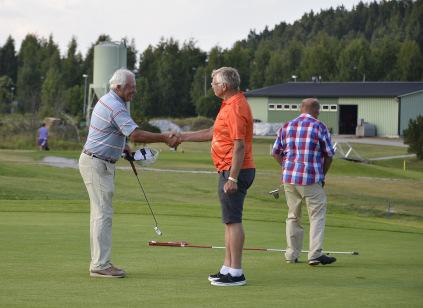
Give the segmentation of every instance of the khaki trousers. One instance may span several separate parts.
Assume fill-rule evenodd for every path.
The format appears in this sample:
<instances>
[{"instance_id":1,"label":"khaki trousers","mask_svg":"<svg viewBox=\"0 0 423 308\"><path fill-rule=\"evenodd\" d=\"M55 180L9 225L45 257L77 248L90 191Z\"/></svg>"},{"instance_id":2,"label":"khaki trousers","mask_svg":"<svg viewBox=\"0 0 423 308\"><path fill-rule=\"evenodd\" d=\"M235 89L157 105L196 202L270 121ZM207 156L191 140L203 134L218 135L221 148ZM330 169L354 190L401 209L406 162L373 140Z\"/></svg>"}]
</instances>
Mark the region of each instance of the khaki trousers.
<instances>
[{"instance_id":1,"label":"khaki trousers","mask_svg":"<svg viewBox=\"0 0 423 308\"><path fill-rule=\"evenodd\" d=\"M284 184L284 189L288 207L288 216L286 220L286 228L287 250L285 254L286 260L294 260L299 257L303 244L304 231L301 222L301 206L302 200L305 200L307 208L310 223L309 246L308 260L312 260L321 256L324 237L324 233L326 212L326 204L327 200L326 195L320 183L314 183L316 184L301 186L302 185Z\"/></svg>"},{"instance_id":2,"label":"khaki trousers","mask_svg":"<svg viewBox=\"0 0 423 308\"><path fill-rule=\"evenodd\" d=\"M112 218L113 214L112 201L114 190L114 183L115 165L97 158L82 153L79 160L79 170L89 195L90 203L90 237L91 257L90 270L101 270L110 267L111 258L112 236Z\"/></svg>"}]
</instances>

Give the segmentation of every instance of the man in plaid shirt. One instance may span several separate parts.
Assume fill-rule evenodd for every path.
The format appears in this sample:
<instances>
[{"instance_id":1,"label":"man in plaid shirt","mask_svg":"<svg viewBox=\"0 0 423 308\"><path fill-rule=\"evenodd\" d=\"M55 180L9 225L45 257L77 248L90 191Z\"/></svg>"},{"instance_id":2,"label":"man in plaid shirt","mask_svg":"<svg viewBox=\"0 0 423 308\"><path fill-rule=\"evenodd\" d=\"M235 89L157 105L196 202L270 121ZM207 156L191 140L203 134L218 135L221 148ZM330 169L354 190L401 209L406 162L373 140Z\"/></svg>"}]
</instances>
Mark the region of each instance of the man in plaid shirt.
<instances>
[{"instance_id":1,"label":"man in plaid shirt","mask_svg":"<svg viewBox=\"0 0 423 308\"><path fill-rule=\"evenodd\" d=\"M301 204L304 199L308 209L310 224L310 241L308 259L309 265L327 264L334 263L336 258L322 254L326 212L326 195L323 189L325 181L325 176L330 167L334 153L329 132L325 124L317 119L320 112L320 104L316 98L307 98L301 102L301 115L295 119L284 124L280 130L273 147L273 155L275 159L283 169L282 181L289 210L286 224L287 250L284 257L288 263L297 263L303 244L303 229L301 225Z\"/></svg>"}]
</instances>

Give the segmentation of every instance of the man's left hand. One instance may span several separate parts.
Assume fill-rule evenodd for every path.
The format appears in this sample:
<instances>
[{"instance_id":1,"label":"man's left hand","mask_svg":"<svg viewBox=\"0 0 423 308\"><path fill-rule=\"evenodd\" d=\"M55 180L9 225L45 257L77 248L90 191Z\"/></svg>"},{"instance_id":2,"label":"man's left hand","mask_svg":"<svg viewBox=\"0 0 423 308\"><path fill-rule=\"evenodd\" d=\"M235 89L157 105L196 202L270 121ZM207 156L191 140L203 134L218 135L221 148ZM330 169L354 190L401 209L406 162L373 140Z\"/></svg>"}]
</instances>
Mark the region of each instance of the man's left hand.
<instances>
[{"instance_id":1,"label":"man's left hand","mask_svg":"<svg viewBox=\"0 0 423 308\"><path fill-rule=\"evenodd\" d=\"M237 188L237 183L234 182L230 180L228 180L225 184L223 188L224 192L228 194L230 194L236 192L238 187Z\"/></svg>"}]
</instances>

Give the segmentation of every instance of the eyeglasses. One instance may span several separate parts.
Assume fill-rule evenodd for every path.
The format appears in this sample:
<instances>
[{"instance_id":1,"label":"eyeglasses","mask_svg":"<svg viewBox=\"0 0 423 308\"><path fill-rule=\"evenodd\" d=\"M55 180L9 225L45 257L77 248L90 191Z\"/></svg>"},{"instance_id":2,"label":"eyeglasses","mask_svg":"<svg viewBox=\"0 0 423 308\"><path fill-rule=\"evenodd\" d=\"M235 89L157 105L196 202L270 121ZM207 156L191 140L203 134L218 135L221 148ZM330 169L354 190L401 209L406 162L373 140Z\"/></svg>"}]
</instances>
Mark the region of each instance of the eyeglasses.
<instances>
[{"instance_id":1,"label":"eyeglasses","mask_svg":"<svg viewBox=\"0 0 423 308\"><path fill-rule=\"evenodd\" d=\"M214 83L216 82L211 82L211 86L215 86L217 85L224 84L222 82L218 82Z\"/></svg>"}]
</instances>

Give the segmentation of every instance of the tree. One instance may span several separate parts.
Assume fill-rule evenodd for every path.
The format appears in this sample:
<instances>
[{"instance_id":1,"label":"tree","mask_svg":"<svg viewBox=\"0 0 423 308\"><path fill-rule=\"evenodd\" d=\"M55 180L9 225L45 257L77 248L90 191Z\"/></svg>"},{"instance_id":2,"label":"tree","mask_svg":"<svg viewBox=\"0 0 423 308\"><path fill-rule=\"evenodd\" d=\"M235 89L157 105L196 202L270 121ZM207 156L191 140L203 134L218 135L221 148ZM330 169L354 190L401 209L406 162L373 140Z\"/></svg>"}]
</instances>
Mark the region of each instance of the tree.
<instances>
[{"instance_id":1,"label":"tree","mask_svg":"<svg viewBox=\"0 0 423 308\"><path fill-rule=\"evenodd\" d=\"M413 81L420 80L423 76L422 72L423 64L422 66L423 58L418 45L415 41L408 41L403 42L398 55L397 66L398 76L400 80L409 81Z\"/></svg>"},{"instance_id":2,"label":"tree","mask_svg":"<svg viewBox=\"0 0 423 308\"><path fill-rule=\"evenodd\" d=\"M301 66L300 75L304 77L306 80L310 80L314 76L321 76L325 80L333 80L336 74L336 60L338 56L338 42L336 38L330 36L324 32L320 32L317 37L306 46L304 53L304 57Z\"/></svg>"},{"instance_id":3,"label":"tree","mask_svg":"<svg viewBox=\"0 0 423 308\"><path fill-rule=\"evenodd\" d=\"M283 53L280 51L276 51L271 54L271 55L270 59L265 71L265 80L264 85L267 86L275 84L282 83L287 80L286 76L288 73L284 70L285 60Z\"/></svg>"},{"instance_id":4,"label":"tree","mask_svg":"<svg viewBox=\"0 0 423 308\"><path fill-rule=\"evenodd\" d=\"M10 105L12 101L13 97L12 89L11 88L13 84L13 83L12 79L8 76L0 76L0 113L9 113L10 111Z\"/></svg>"},{"instance_id":5,"label":"tree","mask_svg":"<svg viewBox=\"0 0 423 308\"><path fill-rule=\"evenodd\" d=\"M363 37L350 40L340 53L339 58L337 63L338 71L338 77L340 81L358 81L365 80L365 76L371 76L372 66L370 62L370 48L369 44Z\"/></svg>"},{"instance_id":6,"label":"tree","mask_svg":"<svg viewBox=\"0 0 423 308\"><path fill-rule=\"evenodd\" d=\"M127 69L131 70L132 71L135 69L137 57L136 58L137 51L134 39L132 39L130 44L128 45L127 46ZM123 39L126 41L126 38Z\"/></svg>"},{"instance_id":7,"label":"tree","mask_svg":"<svg viewBox=\"0 0 423 308\"><path fill-rule=\"evenodd\" d=\"M0 50L0 76L5 75L10 77L13 83L16 83L17 74L18 66L18 61L15 49L14 39L10 36L9 36L6 42Z\"/></svg>"},{"instance_id":8,"label":"tree","mask_svg":"<svg viewBox=\"0 0 423 308\"><path fill-rule=\"evenodd\" d=\"M60 116L63 110L62 100L63 84L61 80L61 75L58 69L54 67L51 67L48 72L42 86L41 97L40 116L44 117L47 116Z\"/></svg>"},{"instance_id":9,"label":"tree","mask_svg":"<svg viewBox=\"0 0 423 308\"><path fill-rule=\"evenodd\" d=\"M408 150L409 153L415 153L419 160L423 160L423 116L419 115L415 120L410 119L409 123L408 128L404 130L404 143L409 145Z\"/></svg>"},{"instance_id":10,"label":"tree","mask_svg":"<svg viewBox=\"0 0 423 308\"><path fill-rule=\"evenodd\" d=\"M17 95L19 102L19 110L22 112L29 112L36 113L40 103L40 93L42 81L41 66L41 45L37 37L33 34L28 34L22 42L18 57L19 69L18 67L17 88Z\"/></svg>"},{"instance_id":11,"label":"tree","mask_svg":"<svg viewBox=\"0 0 423 308\"><path fill-rule=\"evenodd\" d=\"M69 43L66 55L62 61L62 72L63 78L62 76L63 83L65 88L69 88L82 83L82 66L83 62L81 54L77 52L77 42L74 36Z\"/></svg>"},{"instance_id":12,"label":"tree","mask_svg":"<svg viewBox=\"0 0 423 308\"><path fill-rule=\"evenodd\" d=\"M373 80L398 80L398 77L395 66L397 62L398 52L401 43L397 41L390 36L386 36L380 40L374 41L371 47L371 56L373 63L374 67L373 72Z\"/></svg>"},{"instance_id":13,"label":"tree","mask_svg":"<svg viewBox=\"0 0 423 308\"><path fill-rule=\"evenodd\" d=\"M254 58L250 66L250 74L249 87L252 89L263 87L265 83L265 69L269 62L271 56L271 52L269 48L269 43L264 42L260 43L256 51L255 50Z\"/></svg>"}]
</instances>

